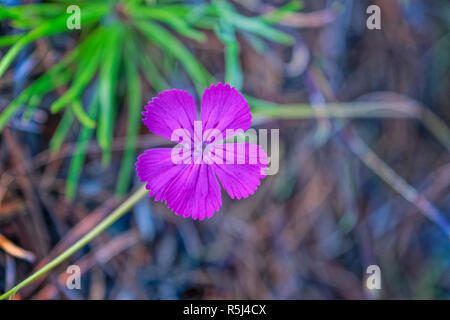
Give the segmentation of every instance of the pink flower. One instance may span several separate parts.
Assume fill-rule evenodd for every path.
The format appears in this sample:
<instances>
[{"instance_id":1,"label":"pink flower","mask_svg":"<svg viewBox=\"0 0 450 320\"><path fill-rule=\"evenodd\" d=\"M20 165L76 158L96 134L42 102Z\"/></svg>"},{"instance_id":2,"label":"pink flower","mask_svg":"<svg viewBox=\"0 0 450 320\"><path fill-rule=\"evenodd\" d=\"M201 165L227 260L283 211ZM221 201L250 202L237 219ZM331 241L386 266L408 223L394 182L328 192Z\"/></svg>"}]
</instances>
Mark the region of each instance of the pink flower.
<instances>
[{"instance_id":1,"label":"pink flower","mask_svg":"<svg viewBox=\"0 0 450 320\"><path fill-rule=\"evenodd\" d=\"M267 167L267 156L260 146L248 142L228 143L224 140L248 129L251 124L251 115L249 106L244 97L235 89L226 84L219 83L206 88L203 94L201 103L200 122L194 99L190 94L182 90L174 89L162 92L145 106L143 122L151 132L177 143L179 148L157 148L147 150L137 158L136 169L141 182L146 182L146 188L150 190L150 196L155 196L155 201L163 202L178 215L201 220L212 217L222 204L220 183L231 198L245 198L254 193L265 176L264 171Z\"/></svg>"}]
</instances>

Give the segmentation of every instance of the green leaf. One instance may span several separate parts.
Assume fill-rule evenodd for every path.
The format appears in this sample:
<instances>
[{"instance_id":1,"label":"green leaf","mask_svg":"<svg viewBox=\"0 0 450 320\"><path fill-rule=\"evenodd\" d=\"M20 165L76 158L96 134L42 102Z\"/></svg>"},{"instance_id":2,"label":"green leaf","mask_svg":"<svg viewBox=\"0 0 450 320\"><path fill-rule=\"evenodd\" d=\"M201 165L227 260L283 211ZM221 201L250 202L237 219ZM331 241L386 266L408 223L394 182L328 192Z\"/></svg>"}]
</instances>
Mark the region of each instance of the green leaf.
<instances>
[{"instance_id":1,"label":"green leaf","mask_svg":"<svg viewBox=\"0 0 450 320\"><path fill-rule=\"evenodd\" d=\"M205 35L200 31L191 28L186 22L186 21L176 14L166 10L166 9L155 7L144 7L140 6L133 9L132 12L133 16L137 18L147 18L160 21L168 25L174 29L179 33L185 37L190 38L199 42L203 42L205 39Z\"/></svg>"},{"instance_id":2,"label":"green leaf","mask_svg":"<svg viewBox=\"0 0 450 320\"><path fill-rule=\"evenodd\" d=\"M303 2L298 0L293 0L271 12L261 17L261 19L268 23L272 24L277 23L283 20L287 17L298 11L304 7Z\"/></svg>"},{"instance_id":3,"label":"green leaf","mask_svg":"<svg viewBox=\"0 0 450 320\"><path fill-rule=\"evenodd\" d=\"M81 61L77 73L71 86L64 95L54 102L50 107L51 112L55 113L59 111L72 101L78 97L91 80L97 71L101 56L102 38L98 38L103 34L99 32L96 37L91 38L89 43L85 46L84 50L80 51L80 56L78 60Z\"/></svg>"},{"instance_id":4,"label":"green leaf","mask_svg":"<svg viewBox=\"0 0 450 320\"><path fill-rule=\"evenodd\" d=\"M66 183L66 197L69 199L73 199L76 193L79 177L80 176L86 153L86 150L89 144L89 142L94 131L94 129L86 126L81 128L81 130L78 139L70 165L69 169L68 176ZM89 118L94 119L97 117L99 107L98 98L95 94L92 99L89 107L88 114Z\"/></svg>"},{"instance_id":5,"label":"green leaf","mask_svg":"<svg viewBox=\"0 0 450 320\"><path fill-rule=\"evenodd\" d=\"M10 7L0 7L0 19L6 18L15 20L16 19L30 18L33 17L38 18L47 17L45 18L60 16L65 13L66 7L59 4L38 3L40 4L32 4L22 5Z\"/></svg>"},{"instance_id":6,"label":"green leaf","mask_svg":"<svg viewBox=\"0 0 450 320\"><path fill-rule=\"evenodd\" d=\"M33 99L33 106L29 105L24 115L26 118L32 115L29 113L28 108L35 108L40 101L40 97L44 92L49 91L63 84L69 80L70 74L66 71L62 71L66 64L73 59L72 54L54 66L48 71L40 77L28 87L20 93L21 94L11 102L0 115L0 132L6 124L22 105L23 106L28 100Z\"/></svg>"},{"instance_id":7,"label":"green leaf","mask_svg":"<svg viewBox=\"0 0 450 320\"><path fill-rule=\"evenodd\" d=\"M147 80L154 89L158 92L162 92L162 91L170 89L170 87L166 80L161 75L149 56L145 54L141 54L139 58L142 67L141 69L143 73Z\"/></svg>"},{"instance_id":8,"label":"green leaf","mask_svg":"<svg viewBox=\"0 0 450 320\"><path fill-rule=\"evenodd\" d=\"M43 25L49 25L50 28L59 29L59 32L73 32L69 30L66 25L69 15L66 10L69 5L73 4L73 2L66 5L58 4L51 4L43 3L10 7L7 8L5 12L0 10L0 19L5 18L12 19L11 24L14 28L21 29L33 29ZM106 3L93 3L83 4L78 0L76 4L81 7L81 25L85 28L91 23L96 21L110 11L109 5ZM59 27L61 24L62 28Z\"/></svg>"},{"instance_id":9,"label":"green leaf","mask_svg":"<svg viewBox=\"0 0 450 320\"><path fill-rule=\"evenodd\" d=\"M72 125L74 118L72 113L70 109L66 109L64 113L62 118L57 128L50 141L50 149L51 153L53 153L60 149L61 146L64 141L67 134Z\"/></svg>"},{"instance_id":10,"label":"green leaf","mask_svg":"<svg viewBox=\"0 0 450 320\"><path fill-rule=\"evenodd\" d=\"M134 58L132 59L125 59L125 69L126 73L128 113L126 142L118 179L116 190L116 194L119 196L124 196L128 189L133 170L135 159L135 151L136 143L140 126L141 106L141 90L140 79L137 67L133 61L137 58L132 52L128 52L129 56Z\"/></svg>"},{"instance_id":11,"label":"green leaf","mask_svg":"<svg viewBox=\"0 0 450 320\"><path fill-rule=\"evenodd\" d=\"M8 46L12 45L20 40L21 37L23 37L23 34L15 34L11 35L7 35L0 37L0 46Z\"/></svg>"},{"instance_id":12,"label":"green leaf","mask_svg":"<svg viewBox=\"0 0 450 320\"><path fill-rule=\"evenodd\" d=\"M293 40L292 40L291 36L272 27L267 24L263 20L258 17L248 17L238 14L234 9L231 4L225 1L221 0L214 0L213 3L216 7L217 11L222 18L227 23L232 25L238 30L249 32L260 36L269 40L283 44L292 44Z\"/></svg>"},{"instance_id":13,"label":"green leaf","mask_svg":"<svg viewBox=\"0 0 450 320\"><path fill-rule=\"evenodd\" d=\"M141 32L153 42L176 58L182 63L195 85L200 95L203 92L204 88L208 86L211 77L203 66L200 64L183 44L162 27L149 21L139 21L134 23Z\"/></svg>"},{"instance_id":14,"label":"green leaf","mask_svg":"<svg viewBox=\"0 0 450 320\"><path fill-rule=\"evenodd\" d=\"M57 31L50 29L49 25L45 24L41 26L26 34L19 38L3 57L0 62L0 77L2 77L4 73L15 58L24 47L29 43L45 35L49 35L52 31L57 32Z\"/></svg>"},{"instance_id":15,"label":"green leaf","mask_svg":"<svg viewBox=\"0 0 450 320\"><path fill-rule=\"evenodd\" d=\"M26 89L5 108L0 114L0 132L10 119L21 106L31 97L33 90L33 88L29 87Z\"/></svg>"},{"instance_id":16,"label":"green leaf","mask_svg":"<svg viewBox=\"0 0 450 320\"><path fill-rule=\"evenodd\" d=\"M266 50L267 46L264 40L257 36L253 34L249 33L243 33L243 37L244 37L247 43L249 43L254 50L261 55L264 55Z\"/></svg>"},{"instance_id":17,"label":"green leaf","mask_svg":"<svg viewBox=\"0 0 450 320\"><path fill-rule=\"evenodd\" d=\"M60 17L49 20L45 20L39 24L40 25L28 33L19 38L4 56L0 62L0 77L2 77L4 73L15 58L22 49L29 43L33 41L42 37L47 36L65 31L68 31L66 24L66 16L58 16ZM101 10L97 11L93 10L84 10L81 18L83 25L87 24L97 19L105 13Z\"/></svg>"},{"instance_id":18,"label":"green leaf","mask_svg":"<svg viewBox=\"0 0 450 320\"><path fill-rule=\"evenodd\" d=\"M219 28L215 28L215 32L219 39L224 43L225 47L225 82L235 87L239 90L242 88L242 83L243 79L241 66L239 52L240 52L239 45L237 41L235 36L234 29L231 25L225 23L221 23Z\"/></svg>"},{"instance_id":19,"label":"green leaf","mask_svg":"<svg viewBox=\"0 0 450 320\"><path fill-rule=\"evenodd\" d=\"M137 53L138 52L142 54L134 55L139 62L141 69L140 69L151 86L158 92L170 89L170 86L161 74L152 61L149 55L144 53L146 48L138 47L137 44L139 43L135 33L133 30L128 29L128 37L133 40L127 42L127 47L131 48L131 52Z\"/></svg>"},{"instance_id":20,"label":"green leaf","mask_svg":"<svg viewBox=\"0 0 450 320\"><path fill-rule=\"evenodd\" d=\"M83 40L81 44L55 65L30 85L29 89L24 90L21 95L25 93L28 97L20 104L25 104L29 100L28 104L22 118L24 121L29 120L36 107L37 107L45 94L69 82L72 77L72 71L66 68L77 58L80 60L85 58L86 56L85 52L90 53L89 49L94 47L92 46L97 44L98 32L91 32L87 38ZM0 129L1 131L3 120L3 113L0 116ZM17 104L12 106L16 109L21 106ZM9 120L9 114L8 118L4 119L5 122ZM16 111L12 110L11 116ZM25 92L29 90L29 94Z\"/></svg>"},{"instance_id":21,"label":"green leaf","mask_svg":"<svg viewBox=\"0 0 450 320\"><path fill-rule=\"evenodd\" d=\"M121 26L119 24L110 26L105 37L107 40L102 51L102 64L100 69L98 91L99 91L100 111L98 123L97 137L99 144L102 149L102 161L104 165L109 164L111 159L111 147L113 135L113 127L114 117L116 113L116 109L115 88L118 76L119 63L120 59L120 54L122 47L122 39L123 31Z\"/></svg>"},{"instance_id":22,"label":"green leaf","mask_svg":"<svg viewBox=\"0 0 450 320\"><path fill-rule=\"evenodd\" d=\"M285 33L271 27L267 25L263 22L261 20L239 16L240 17L233 20L235 21L234 25L238 28L244 31L250 32L272 41L286 45L289 45L293 43L292 37Z\"/></svg>"},{"instance_id":23,"label":"green leaf","mask_svg":"<svg viewBox=\"0 0 450 320\"><path fill-rule=\"evenodd\" d=\"M75 99L72 103L72 111L77 119L78 119L83 126L90 128L95 128L96 124L95 121L90 118L83 108L82 104L80 100L81 99Z\"/></svg>"},{"instance_id":24,"label":"green leaf","mask_svg":"<svg viewBox=\"0 0 450 320\"><path fill-rule=\"evenodd\" d=\"M29 120L31 117L35 109L37 108L45 94L55 89L60 87L69 82L72 77L72 72L69 70L62 70L63 64L56 65L32 84L31 87L34 88L33 92L26 107L25 111L22 118L24 120Z\"/></svg>"}]
</instances>

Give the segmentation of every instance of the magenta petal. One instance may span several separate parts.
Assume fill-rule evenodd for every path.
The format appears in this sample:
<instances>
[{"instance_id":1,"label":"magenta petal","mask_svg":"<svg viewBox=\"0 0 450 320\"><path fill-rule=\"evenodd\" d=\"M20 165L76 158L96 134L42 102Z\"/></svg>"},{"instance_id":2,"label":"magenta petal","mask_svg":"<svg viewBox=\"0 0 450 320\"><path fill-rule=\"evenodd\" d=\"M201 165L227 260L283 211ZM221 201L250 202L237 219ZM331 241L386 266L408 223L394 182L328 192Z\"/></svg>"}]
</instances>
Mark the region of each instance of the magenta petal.
<instances>
[{"instance_id":1,"label":"magenta petal","mask_svg":"<svg viewBox=\"0 0 450 320\"><path fill-rule=\"evenodd\" d=\"M183 171L180 177L180 183L177 184L167 192L167 204L176 214L181 215L185 218L191 216L194 220L198 219L201 220L212 217L216 210L217 212L222 204L220 186L214 173L213 169L210 165L202 164L190 164L187 169Z\"/></svg>"},{"instance_id":2,"label":"magenta petal","mask_svg":"<svg viewBox=\"0 0 450 320\"><path fill-rule=\"evenodd\" d=\"M170 140L175 129L187 129L191 137L193 137L193 131L194 121L198 121L198 116L194 99L190 94L185 91L177 89L172 89L161 93L150 101L145 107L145 111L141 114L144 116L143 121L150 131L151 132Z\"/></svg>"},{"instance_id":3,"label":"magenta petal","mask_svg":"<svg viewBox=\"0 0 450 320\"><path fill-rule=\"evenodd\" d=\"M231 134L226 135L226 129L242 129L242 131L246 131L251 125L251 117L250 108L245 98L234 88L226 84L219 83L215 85L212 85L204 91L201 102L201 119L204 133L209 129L216 129L222 132L223 139L225 139L235 135Z\"/></svg>"},{"instance_id":4,"label":"magenta petal","mask_svg":"<svg viewBox=\"0 0 450 320\"><path fill-rule=\"evenodd\" d=\"M248 143L236 143L232 144L218 144L214 146L217 155L220 151L224 158L223 164L213 163L214 171L223 187L231 197L239 199L246 198L254 193L260 184L260 180L266 177L264 172L268 165L267 156L261 146ZM230 163L228 163L232 154L234 160Z\"/></svg>"},{"instance_id":5,"label":"magenta petal","mask_svg":"<svg viewBox=\"0 0 450 320\"><path fill-rule=\"evenodd\" d=\"M146 186L150 191L150 196L155 196L155 201L164 201L166 192L174 182L177 182L177 178L181 175L182 171L186 169L186 165L182 164L175 164L171 158L172 149L166 148L156 148L147 150L138 157L138 161L136 163L136 170L141 182L147 182Z\"/></svg>"},{"instance_id":6,"label":"magenta petal","mask_svg":"<svg viewBox=\"0 0 450 320\"><path fill-rule=\"evenodd\" d=\"M150 190L150 196L155 196L155 201L164 201L177 215L181 215L186 218L190 217L201 220L212 217L215 212L218 211L222 203L221 198L220 186L214 173L213 169L210 165L202 164L173 164L171 157L171 149L150 149L138 157L138 162L136 163L137 171L140 181L147 182L146 188Z\"/></svg>"}]
</instances>

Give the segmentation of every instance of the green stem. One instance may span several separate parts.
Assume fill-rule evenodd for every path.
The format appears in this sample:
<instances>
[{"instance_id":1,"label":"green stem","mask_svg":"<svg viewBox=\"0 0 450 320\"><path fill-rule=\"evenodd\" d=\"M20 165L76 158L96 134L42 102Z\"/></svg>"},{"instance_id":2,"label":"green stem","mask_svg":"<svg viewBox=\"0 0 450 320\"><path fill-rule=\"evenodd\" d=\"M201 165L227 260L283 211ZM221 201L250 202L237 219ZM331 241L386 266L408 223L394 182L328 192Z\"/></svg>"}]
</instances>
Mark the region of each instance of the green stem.
<instances>
[{"instance_id":1,"label":"green stem","mask_svg":"<svg viewBox=\"0 0 450 320\"><path fill-rule=\"evenodd\" d=\"M48 272L57 266L87 244L115 222L127 212L141 199L149 192L144 186L142 186L109 215L94 228L70 247L63 252L47 264L4 294L0 296L0 301L16 293L20 289L27 285Z\"/></svg>"}]
</instances>

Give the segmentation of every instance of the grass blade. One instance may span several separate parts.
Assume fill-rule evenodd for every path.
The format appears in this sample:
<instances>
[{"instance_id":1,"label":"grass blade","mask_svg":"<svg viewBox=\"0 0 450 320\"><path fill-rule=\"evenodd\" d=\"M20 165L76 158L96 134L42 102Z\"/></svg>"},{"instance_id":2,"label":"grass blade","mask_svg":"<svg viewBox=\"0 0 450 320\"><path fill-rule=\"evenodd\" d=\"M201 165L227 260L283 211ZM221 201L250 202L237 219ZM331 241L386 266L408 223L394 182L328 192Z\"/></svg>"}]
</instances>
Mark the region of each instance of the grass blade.
<instances>
[{"instance_id":1,"label":"grass blade","mask_svg":"<svg viewBox=\"0 0 450 320\"><path fill-rule=\"evenodd\" d=\"M22 36L8 51L0 61L0 77L1 77L18 54L27 44L33 41L42 37L51 35L59 33L68 30L66 24L66 16L61 16L54 19L49 20L45 20L39 23L39 26L34 29L28 33ZM103 15L106 11L97 9L97 10L83 10L82 21L83 25L87 24L97 19Z\"/></svg>"},{"instance_id":2,"label":"grass blade","mask_svg":"<svg viewBox=\"0 0 450 320\"><path fill-rule=\"evenodd\" d=\"M3 57L0 62L0 77L2 77L4 73L15 58L26 45L31 42L49 33L48 27L47 25L43 25L37 28L30 32L24 35L17 41L14 44Z\"/></svg>"},{"instance_id":3,"label":"grass blade","mask_svg":"<svg viewBox=\"0 0 450 320\"><path fill-rule=\"evenodd\" d=\"M94 131L94 129L86 126L81 128L81 130L78 139L70 165L69 169L68 176L66 183L66 197L71 201L75 196L76 192L79 178L83 165L88 145ZM98 98L95 94L89 106L88 115L90 119L95 119L97 116L99 107Z\"/></svg>"},{"instance_id":4,"label":"grass blade","mask_svg":"<svg viewBox=\"0 0 450 320\"><path fill-rule=\"evenodd\" d=\"M89 60L84 63L80 63L79 69L71 86L67 92L52 104L50 108L51 112L55 113L59 111L72 101L78 97L91 80L97 71L100 60L100 50L94 50L94 52ZM85 60L79 59L83 62Z\"/></svg>"},{"instance_id":5,"label":"grass blade","mask_svg":"<svg viewBox=\"0 0 450 320\"><path fill-rule=\"evenodd\" d=\"M23 34L15 34L11 35L7 35L0 37L0 47L13 45L15 43L19 41L22 36L23 38Z\"/></svg>"},{"instance_id":6,"label":"grass blade","mask_svg":"<svg viewBox=\"0 0 450 320\"><path fill-rule=\"evenodd\" d=\"M277 23L283 20L290 15L295 12L301 10L304 6L303 1L293 0L271 12L261 17L265 22L272 24Z\"/></svg>"},{"instance_id":7,"label":"grass blade","mask_svg":"<svg viewBox=\"0 0 450 320\"><path fill-rule=\"evenodd\" d=\"M69 81L70 75L67 71L59 74L69 59L65 59L54 66L46 73L39 78L32 84L24 90L6 107L0 115L0 132L6 124L10 119L17 111L18 109L31 99L33 99L33 105L30 107L34 108L39 103L40 99L37 99L36 95L40 94L43 95L44 93L62 85L66 82ZM26 115L30 116L31 114Z\"/></svg>"},{"instance_id":8,"label":"grass blade","mask_svg":"<svg viewBox=\"0 0 450 320\"><path fill-rule=\"evenodd\" d=\"M135 24L145 36L147 36L150 40L175 57L183 64L186 70L196 86L197 90L200 94L203 92L204 88L208 86L211 77L206 70L195 58L183 44L162 27L149 21L137 21Z\"/></svg>"},{"instance_id":9,"label":"grass blade","mask_svg":"<svg viewBox=\"0 0 450 320\"><path fill-rule=\"evenodd\" d=\"M238 14L234 9L230 3L220 0L216 0L212 2L215 5L217 13L221 16L225 23L232 25L238 30L249 32L255 34L272 41L283 44L287 45L292 44L293 40L292 40L291 36L272 27L266 24L263 20L258 17L248 17Z\"/></svg>"},{"instance_id":10,"label":"grass blade","mask_svg":"<svg viewBox=\"0 0 450 320\"><path fill-rule=\"evenodd\" d=\"M239 90L242 88L242 84L243 78L239 54L240 50L239 45L235 36L234 28L230 25L226 23L221 23L219 27L215 28L215 32L218 38L224 43L225 47L225 82L235 87Z\"/></svg>"},{"instance_id":11,"label":"grass blade","mask_svg":"<svg viewBox=\"0 0 450 320\"><path fill-rule=\"evenodd\" d=\"M162 92L162 91L170 89L170 87L166 80L165 80L151 60L150 56L143 54L139 56L140 61L141 69L145 77L151 86L158 92Z\"/></svg>"},{"instance_id":12,"label":"grass blade","mask_svg":"<svg viewBox=\"0 0 450 320\"><path fill-rule=\"evenodd\" d=\"M29 102L22 119L26 120L30 118L34 110L39 104L42 98L46 93L63 85L69 81L72 77L72 71L64 69L78 57L83 56L82 53L89 52L88 48L90 48L94 45L99 34L95 32L87 38L74 50L66 57L37 79L7 106L0 115L0 132L6 124L22 105L26 104L28 100Z\"/></svg>"},{"instance_id":13,"label":"grass blade","mask_svg":"<svg viewBox=\"0 0 450 320\"><path fill-rule=\"evenodd\" d=\"M175 14L162 8L152 7L144 7L140 6L132 9L132 15L137 18L147 18L160 21L168 25L182 35L188 38L201 42L205 41L205 36L203 32L193 29L182 18Z\"/></svg>"},{"instance_id":14,"label":"grass blade","mask_svg":"<svg viewBox=\"0 0 450 320\"><path fill-rule=\"evenodd\" d=\"M145 54L139 54L136 58L139 62L139 64L144 75L150 85L158 92L162 92L162 91L170 89L170 86L161 74L152 61L149 55ZM137 43L139 43L135 34L132 30L129 30L129 36L132 41L128 41L128 46L132 49L131 52L145 52L146 49L138 48Z\"/></svg>"},{"instance_id":15,"label":"grass blade","mask_svg":"<svg viewBox=\"0 0 450 320\"><path fill-rule=\"evenodd\" d=\"M132 170L135 160L135 150L137 138L140 126L139 127L141 112L141 89L140 80L137 65L132 61L136 59L127 59L125 62L125 68L126 74L128 111L127 128L126 142L118 179L116 190L116 194L119 196L124 196L127 192L130 183L130 179L133 175Z\"/></svg>"},{"instance_id":16,"label":"grass blade","mask_svg":"<svg viewBox=\"0 0 450 320\"><path fill-rule=\"evenodd\" d=\"M71 110L70 109L66 109L60 122L57 128L50 141L50 151L53 153L60 149L61 146L64 141L67 134L72 125L74 118Z\"/></svg>"},{"instance_id":17,"label":"grass blade","mask_svg":"<svg viewBox=\"0 0 450 320\"><path fill-rule=\"evenodd\" d=\"M77 119L78 119L83 126L90 128L95 128L96 124L95 121L90 118L83 108L82 104L80 100L81 99L75 99L72 103L72 111Z\"/></svg>"},{"instance_id":18,"label":"grass blade","mask_svg":"<svg viewBox=\"0 0 450 320\"><path fill-rule=\"evenodd\" d=\"M113 135L113 124L116 111L116 104L114 96L118 73L120 57L120 53L122 45L122 30L120 25L114 25L116 26L111 26L105 37L108 39L102 51L102 59L103 61L100 70L98 90L99 91L100 111L99 115L97 137L99 144L103 151L102 156L102 161L104 165L109 164L111 159L111 146Z\"/></svg>"},{"instance_id":19,"label":"grass blade","mask_svg":"<svg viewBox=\"0 0 450 320\"><path fill-rule=\"evenodd\" d=\"M72 72L68 69L60 71L60 68L56 68L50 70L37 80L31 85L34 89L24 113L22 119L25 120L29 120L31 117L34 111L38 106L44 95L51 91L64 85L69 82L72 77Z\"/></svg>"}]
</instances>

